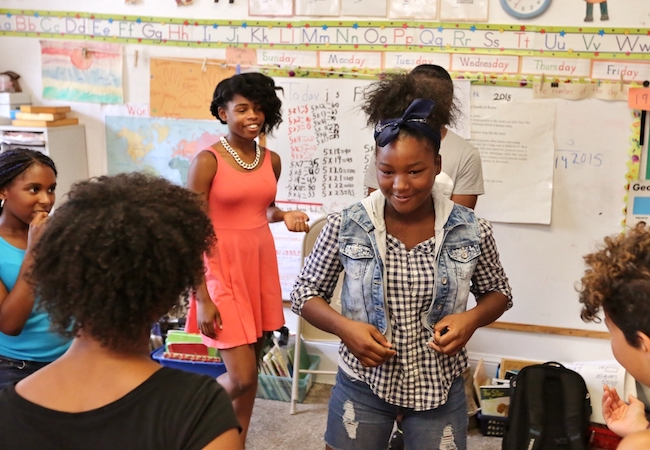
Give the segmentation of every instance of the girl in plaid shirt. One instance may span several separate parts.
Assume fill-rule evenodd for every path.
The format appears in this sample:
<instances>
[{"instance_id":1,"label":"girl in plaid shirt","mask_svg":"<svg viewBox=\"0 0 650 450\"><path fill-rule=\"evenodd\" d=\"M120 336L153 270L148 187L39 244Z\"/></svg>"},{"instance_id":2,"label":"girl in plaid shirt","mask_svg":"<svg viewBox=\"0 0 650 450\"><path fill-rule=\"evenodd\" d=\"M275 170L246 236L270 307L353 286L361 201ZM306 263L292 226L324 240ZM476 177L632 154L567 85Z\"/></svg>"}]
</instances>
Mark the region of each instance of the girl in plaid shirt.
<instances>
[{"instance_id":1,"label":"girl in plaid shirt","mask_svg":"<svg viewBox=\"0 0 650 450\"><path fill-rule=\"evenodd\" d=\"M292 309L314 325L341 338L339 370L330 401L325 441L329 450L374 450L386 448L396 417L401 415L406 447L410 450L429 449L465 449L467 421L465 398L461 374L468 364L465 345L476 329L495 321L511 304L511 290L499 259L489 222L476 218L472 210L453 203L434 187L434 180L441 167L439 147L454 105L434 101L443 97L434 84L417 82L407 75L392 75L376 83L367 91L363 108L375 130L378 189L363 201L330 215L292 291ZM341 314L329 306L341 270L345 272L341 298ZM466 311L467 300L470 292L477 298L477 306Z\"/></svg>"}]
</instances>

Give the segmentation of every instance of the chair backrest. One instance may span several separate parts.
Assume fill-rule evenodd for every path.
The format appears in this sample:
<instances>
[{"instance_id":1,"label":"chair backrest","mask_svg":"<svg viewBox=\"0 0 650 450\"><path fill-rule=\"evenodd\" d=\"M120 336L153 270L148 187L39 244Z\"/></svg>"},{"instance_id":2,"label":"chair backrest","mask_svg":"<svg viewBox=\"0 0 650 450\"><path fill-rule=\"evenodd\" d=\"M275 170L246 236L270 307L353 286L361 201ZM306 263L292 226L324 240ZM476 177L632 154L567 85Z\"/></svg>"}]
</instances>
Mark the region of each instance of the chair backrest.
<instances>
[{"instance_id":1,"label":"chair backrest","mask_svg":"<svg viewBox=\"0 0 650 450\"><path fill-rule=\"evenodd\" d=\"M320 233L327 221L327 217L323 216L314 221L310 226L310 230L305 234L302 245L301 266L305 265L304 264L305 260L311 251Z\"/></svg>"},{"instance_id":2,"label":"chair backrest","mask_svg":"<svg viewBox=\"0 0 650 450\"><path fill-rule=\"evenodd\" d=\"M316 241L320 233L327 221L327 217L323 216L310 224L310 230L306 234L303 240L301 260L301 265L303 265L307 257L311 252ZM302 325L302 332L303 338L307 340L338 341L338 337L332 334L323 331L311 325L307 321L303 320ZM343 277L343 272L341 272L332 297L331 306L340 313L341 309L341 304L340 300L341 288Z\"/></svg>"}]
</instances>

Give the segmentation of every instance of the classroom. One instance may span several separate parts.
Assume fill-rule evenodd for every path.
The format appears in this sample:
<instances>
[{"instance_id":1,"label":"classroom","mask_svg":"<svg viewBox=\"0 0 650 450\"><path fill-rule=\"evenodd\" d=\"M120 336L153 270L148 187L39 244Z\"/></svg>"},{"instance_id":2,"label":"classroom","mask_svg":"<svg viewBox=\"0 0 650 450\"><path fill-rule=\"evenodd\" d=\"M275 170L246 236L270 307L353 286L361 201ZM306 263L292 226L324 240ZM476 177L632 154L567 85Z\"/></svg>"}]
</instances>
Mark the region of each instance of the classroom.
<instances>
[{"instance_id":1,"label":"classroom","mask_svg":"<svg viewBox=\"0 0 650 450\"><path fill-rule=\"evenodd\" d=\"M617 234L647 216L627 206L645 202L650 176L648 156L647 91L639 91L650 78L650 5L646 0L608 1L597 4L580 0L524 1L529 11L518 9L514 0L381 0L229 0L110 0L104 1L4 0L0 1L0 72L16 72L23 95L13 103L71 107L66 117L77 119L73 138L84 145L65 150L69 137L56 137L60 130L46 129L54 161L75 175L60 174L62 190L81 178L135 171L154 173L185 187L192 157L227 133L227 127L212 117L209 107L215 85L221 80L240 73L260 72L273 78L281 88L283 123L263 142L282 159L282 173L277 183L276 205L285 210L304 210L311 222L365 198L364 177L375 143L360 106L365 88L389 71L408 71L421 64L436 64L450 72L461 114L452 130L480 150L486 194L479 195L475 214L492 222L501 260L512 289L514 306L491 325L478 329L466 346L472 367L481 361L488 373L495 373L503 360L555 361L578 366L614 360L605 323L583 323L576 287L584 271L583 255L592 252L605 236ZM288 232L283 224L270 224L276 246L286 326L294 333L299 320L290 307L290 293L301 267L302 234ZM338 341L308 342L309 352L320 356L320 370L337 370ZM0 134L13 128L7 110L19 106L3 100L0 104ZM95 73L84 80L67 79L68 69ZM73 55L64 64L47 56L58 51ZM317 375L317 382L334 384L333 375Z\"/></svg>"}]
</instances>

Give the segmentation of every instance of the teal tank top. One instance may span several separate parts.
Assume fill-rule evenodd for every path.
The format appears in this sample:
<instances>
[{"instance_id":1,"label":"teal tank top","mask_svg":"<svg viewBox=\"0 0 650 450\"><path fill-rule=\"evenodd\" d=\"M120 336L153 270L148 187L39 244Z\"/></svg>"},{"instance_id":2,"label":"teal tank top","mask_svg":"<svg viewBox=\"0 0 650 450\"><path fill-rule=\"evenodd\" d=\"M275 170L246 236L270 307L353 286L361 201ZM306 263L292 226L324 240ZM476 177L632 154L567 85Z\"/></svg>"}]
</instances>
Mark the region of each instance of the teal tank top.
<instances>
[{"instance_id":1,"label":"teal tank top","mask_svg":"<svg viewBox=\"0 0 650 450\"><path fill-rule=\"evenodd\" d=\"M42 362L49 362L53 361L63 354L70 345L70 340L50 331L50 323L46 313L37 309L36 303L21 333L17 336L10 336L0 332L0 355L15 359ZM12 290L16 282L26 251L10 245L4 238L0 237L0 279L8 291Z\"/></svg>"}]
</instances>

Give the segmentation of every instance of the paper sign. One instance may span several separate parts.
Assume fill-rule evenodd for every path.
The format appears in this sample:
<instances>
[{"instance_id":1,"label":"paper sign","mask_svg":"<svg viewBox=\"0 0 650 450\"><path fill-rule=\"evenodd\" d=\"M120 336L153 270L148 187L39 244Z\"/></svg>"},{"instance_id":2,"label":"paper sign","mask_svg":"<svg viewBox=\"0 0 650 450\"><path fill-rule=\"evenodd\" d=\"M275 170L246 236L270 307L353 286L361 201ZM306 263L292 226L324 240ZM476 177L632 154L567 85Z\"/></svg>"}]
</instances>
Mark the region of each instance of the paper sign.
<instances>
[{"instance_id":1,"label":"paper sign","mask_svg":"<svg viewBox=\"0 0 650 450\"><path fill-rule=\"evenodd\" d=\"M340 16L364 16L385 17L387 13L387 2L378 2L375 0L341 0L341 5Z\"/></svg>"},{"instance_id":2,"label":"paper sign","mask_svg":"<svg viewBox=\"0 0 650 450\"><path fill-rule=\"evenodd\" d=\"M630 88L628 94L628 106L632 109L639 110L643 110L647 111L650 110L650 88Z\"/></svg>"},{"instance_id":3,"label":"paper sign","mask_svg":"<svg viewBox=\"0 0 650 450\"><path fill-rule=\"evenodd\" d=\"M295 15L304 16L339 16L340 10L340 0L311 0L307 1L295 1Z\"/></svg>"},{"instance_id":4,"label":"paper sign","mask_svg":"<svg viewBox=\"0 0 650 450\"><path fill-rule=\"evenodd\" d=\"M637 180L630 183L628 198L626 225L631 228L635 226L639 221L650 225L650 181L646 180Z\"/></svg>"},{"instance_id":5,"label":"paper sign","mask_svg":"<svg viewBox=\"0 0 650 450\"><path fill-rule=\"evenodd\" d=\"M635 81L642 82L646 80L650 80L650 66L646 63L620 62L608 61L593 61L591 78L605 80L614 80Z\"/></svg>"},{"instance_id":6,"label":"paper sign","mask_svg":"<svg viewBox=\"0 0 650 450\"><path fill-rule=\"evenodd\" d=\"M262 66L269 65L275 65L283 67L317 67L318 65L317 53L312 51L296 51L274 50L257 50L257 64Z\"/></svg>"},{"instance_id":7,"label":"paper sign","mask_svg":"<svg viewBox=\"0 0 650 450\"><path fill-rule=\"evenodd\" d=\"M522 57L522 63L521 72L527 74L553 76L587 77L590 75L591 65L590 60L573 58L557 58L535 57Z\"/></svg>"},{"instance_id":8,"label":"paper sign","mask_svg":"<svg viewBox=\"0 0 650 450\"><path fill-rule=\"evenodd\" d=\"M597 98L603 100L612 100L623 101L628 98L627 92L631 88L627 85L618 83L593 83L589 84L581 83L553 83L550 79L543 83L539 82L534 82L533 87L533 98L537 99L542 98L560 98L572 100L577 100L591 98Z\"/></svg>"},{"instance_id":9,"label":"paper sign","mask_svg":"<svg viewBox=\"0 0 650 450\"><path fill-rule=\"evenodd\" d=\"M441 0L440 21L455 21L459 20L468 21L488 21L488 0Z\"/></svg>"},{"instance_id":10,"label":"paper sign","mask_svg":"<svg viewBox=\"0 0 650 450\"><path fill-rule=\"evenodd\" d=\"M597 423L605 424L602 409L603 386L606 385L613 389L616 389L621 399L627 400L629 394L637 396L636 382L628 372L616 361L591 361L587 362L576 362L564 365L567 368L576 371L584 378L587 387L591 398L592 413L590 421Z\"/></svg>"},{"instance_id":11,"label":"paper sign","mask_svg":"<svg viewBox=\"0 0 650 450\"><path fill-rule=\"evenodd\" d=\"M388 52L384 54L384 65L388 68L400 68L409 70L421 64L431 64L438 65L448 70L450 69L450 59L449 54L437 53L424 53L402 52Z\"/></svg>"},{"instance_id":12,"label":"paper sign","mask_svg":"<svg viewBox=\"0 0 650 450\"><path fill-rule=\"evenodd\" d=\"M437 0L389 0L389 6L388 15L392 18L411 18L421 20L437 20Z\"/></svg>"},{"instance_id":13,"label":"paper sign","mask_svg":"<svg viewBox=\"0 0 650 450\"><path fill-rule=\"evenodd\" d=\"M256 49L247 48L243 48L227 47L226 50L226 63L229 65L237 65L244 66L248 67L256 65L257 61Z\"/></svg>"},{"instance_id":14,"label":"paper sign","mask_svg":"<svg viewBox=\"0 0 650 450\"><path fill-rule=\"evenodd\" d=\"M302 247L305 233L295 232L291 232L287 230L286 225L282 222L278 222L269 225L274 238L283 300L290 300L290 295L297 277L300 272L302 263L301 259L302 253ZM323 215L319 212L314 212L313 209L320 209L321 205L303 203L283 202L279 201L275 203L283 209L288 210L299 209L309 215L309 224L312 224Z\"/></svg>"},{"instance_id":15,"label":"paper sign","mask_svg":"<svg viewBox=\"0 0 650 450\"><path fill-rule=\"evenodd\" d=\"M379 52L347 52L343 51L339 52L320 51L319 54L319 66L322 68L344 68L376 69L382 67L382 54Z\"/></svg>"},{"instance_id":16,"label":"paper sign","mask_svg":"<svg viewBox=\"0 0 650 450\"><path fill-rule=\"evenodd\" d=\"M154 117L165 117L195 119L214 119L210 111L210 105L216 85L222 80L235 75L235 68L222 66L219 62L209 61L205 65L202 60L190 61L182 61L167 59L152 59L150 63L150 114Z\"/></svg>"},{"instance_id":17,"label":"paper sign","mask_svg":"<svg viewBox=\"0 0 650 450\"><path fill-rule=\"evenodd\" d=\"M504 74L509 73L518 73L519 69L519 57L515 56L502 56L480 55L452 54L452 70L463 72L467 71L471 72L498 73Z\"/></svg>"}]
</instances>

